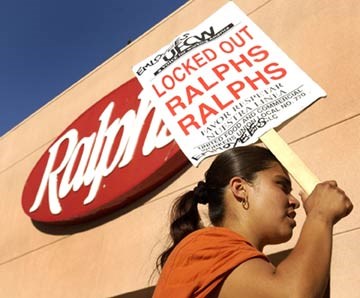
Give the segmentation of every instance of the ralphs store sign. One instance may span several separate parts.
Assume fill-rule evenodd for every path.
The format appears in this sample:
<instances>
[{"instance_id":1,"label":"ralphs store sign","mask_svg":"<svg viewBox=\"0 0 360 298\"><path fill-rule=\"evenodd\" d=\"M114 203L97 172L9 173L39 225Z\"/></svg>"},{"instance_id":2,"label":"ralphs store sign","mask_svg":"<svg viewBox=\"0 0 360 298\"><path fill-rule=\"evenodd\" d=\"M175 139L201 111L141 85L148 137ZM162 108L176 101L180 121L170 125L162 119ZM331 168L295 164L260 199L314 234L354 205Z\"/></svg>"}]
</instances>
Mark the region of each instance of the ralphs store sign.
<instances>
[{"instance_id":1,"label":"ralphs store sign","mask_svg":"<svg viewBox=\"0 0 360 298\"><path fill-rule=\"evenodd\" d=\"M144 195L168 179L187 164L187 160L176 144L163 123L160 116L148 98L141 98L141 92L142 88L137 79L133 78L103 98L87 110L66 129L51 145L42 156L33 169L24 187L22 198L22 205L26 214L36 221L57 223L78 221L99 215L124 206Z\"/></svg>"}]
</instances>

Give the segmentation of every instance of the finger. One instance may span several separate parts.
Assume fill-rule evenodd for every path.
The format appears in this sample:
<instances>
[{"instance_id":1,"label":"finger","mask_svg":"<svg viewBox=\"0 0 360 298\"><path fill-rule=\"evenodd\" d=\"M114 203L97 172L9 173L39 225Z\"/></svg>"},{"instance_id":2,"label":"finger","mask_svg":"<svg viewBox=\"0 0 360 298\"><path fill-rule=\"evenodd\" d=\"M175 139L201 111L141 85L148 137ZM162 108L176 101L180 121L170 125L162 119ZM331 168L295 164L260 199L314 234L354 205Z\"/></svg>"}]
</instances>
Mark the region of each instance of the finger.
<instances>
[{"instance_id":1,"label":"finger","mask_svg":"<svg viewBox=\"0 0 360 298\"><path fill-rule=\"evenodd\" d=\"M302 189L299 193L299 195L301 199L302 203L303 203L307 200L308 196Z\"/></svg>"},{"instance_id":2,"label":"finger","mask_svg":"<svg viewBox=\"0 0 360 298\"><path fill-rule=\"evenodd\" d=\"M349 215L351 212L353 208L353 205L349 199L346 205L347 210L346 215Z\"/></svg>"},{"instance_id":3,"label":"finger","mask_svg":"<svg viewBox=\"0 0 360 298\"><path fill-rule=\"evenodd\" d=\"M334 180L329 180L331 181L327 181L327 182L330 186L337 187L338 185L336 181Z\"/></svg>"}]
</instances>

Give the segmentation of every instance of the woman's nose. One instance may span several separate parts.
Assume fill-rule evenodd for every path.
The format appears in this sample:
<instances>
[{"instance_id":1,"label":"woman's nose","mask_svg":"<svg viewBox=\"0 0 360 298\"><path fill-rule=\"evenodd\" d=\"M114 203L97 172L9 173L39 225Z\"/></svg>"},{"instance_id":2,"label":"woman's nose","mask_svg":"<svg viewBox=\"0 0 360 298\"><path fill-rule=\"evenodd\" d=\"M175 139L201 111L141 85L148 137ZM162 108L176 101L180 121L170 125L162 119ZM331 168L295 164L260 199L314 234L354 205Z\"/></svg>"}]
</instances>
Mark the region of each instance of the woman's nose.
<instances>
[{"instance_id":1,"label":"woman's nose","mask_svg":"<svg viewBox=\"0 0 360 298\"><path fill-rule=\"evenodd\" d=\"M293 206L294 209L296 209L300 207L300 203L299 200L298 200L291 194L289 194L289 204Z\"/></svg>"}]
</instances>

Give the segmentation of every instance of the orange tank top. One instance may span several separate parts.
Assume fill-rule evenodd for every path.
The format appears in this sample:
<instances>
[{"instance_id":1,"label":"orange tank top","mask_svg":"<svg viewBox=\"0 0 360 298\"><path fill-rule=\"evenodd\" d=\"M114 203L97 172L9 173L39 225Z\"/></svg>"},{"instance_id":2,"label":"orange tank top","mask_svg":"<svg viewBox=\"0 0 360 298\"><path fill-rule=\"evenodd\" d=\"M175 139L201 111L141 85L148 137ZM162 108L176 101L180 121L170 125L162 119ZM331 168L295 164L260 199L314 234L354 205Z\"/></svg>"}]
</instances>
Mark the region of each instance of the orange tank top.
<instances>
[{"instance_id":1,"label":"orange tank top","mask_svg":"<svg viewBox=\"0 0 360 298\"><path fill-rule=\"evenodd\" d=\"M265 255L259 251L238 234L226 228L220 227L208 227L195 231L183 239L174 249L166 262L159 279L154 293L153 298L205 298L226 278L231 271L242 263L252 258L259 257L267 259Z\"/></svg>"}]
</instances>

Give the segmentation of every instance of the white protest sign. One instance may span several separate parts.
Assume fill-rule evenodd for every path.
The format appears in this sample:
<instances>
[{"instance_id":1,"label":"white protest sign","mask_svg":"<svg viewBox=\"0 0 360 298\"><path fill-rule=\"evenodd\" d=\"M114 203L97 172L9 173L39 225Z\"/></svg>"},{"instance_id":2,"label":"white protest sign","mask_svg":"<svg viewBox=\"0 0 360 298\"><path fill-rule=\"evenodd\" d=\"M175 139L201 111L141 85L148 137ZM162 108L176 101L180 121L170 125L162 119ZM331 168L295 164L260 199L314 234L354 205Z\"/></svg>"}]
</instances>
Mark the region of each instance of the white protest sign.
<instances>
[{"instance_id":1,"label":"white protest sign","mask_svg":"<svg viewBox=\"0 0 360 298\"><path fill-rule=\"evenodd\" d=\"M205 158L233 147L246 145L256 142L261 135L298 113L319 98L326 96L326 92L309 77L255 24L233 2L229 2L221 8L194 29L180 35L167 45L132 68L144 89L139 98L149 98L160 112L167 127L186 156L196 166Z\"/></svg>"}]
</instances>

